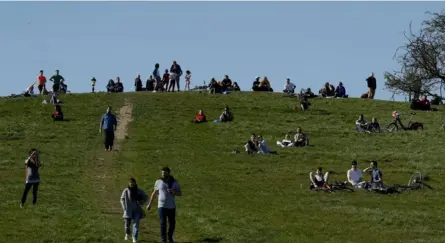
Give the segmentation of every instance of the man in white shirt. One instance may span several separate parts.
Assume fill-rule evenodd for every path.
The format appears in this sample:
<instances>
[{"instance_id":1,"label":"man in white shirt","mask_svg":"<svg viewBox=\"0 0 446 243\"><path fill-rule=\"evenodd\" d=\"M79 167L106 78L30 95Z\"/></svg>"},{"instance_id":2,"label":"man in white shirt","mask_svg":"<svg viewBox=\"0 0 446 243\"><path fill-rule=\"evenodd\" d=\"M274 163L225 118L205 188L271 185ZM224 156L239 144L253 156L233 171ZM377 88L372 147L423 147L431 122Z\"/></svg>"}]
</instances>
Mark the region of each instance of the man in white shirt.
<instances>
[{"instance_id":1,"label":"man in white shirt","mask_svg":"<svg viewBox=\"0 0 446 243\"><path fill-rule=\"evenodd\" d=\"M289 78L287 78L286 83L284 87L284 91L282 92L287 93L293 93L295 92L295 88L296 88L295 84L292 83Z\"/></svg>"},{"instance_id":2,"label":"man in white shirt","mask_svg":"<svg viewBox=\"0 0 446 243\"><path fill-rule=\"evenodd\" d=\"M363 173L362 172L357 166L357 161L353 161L352 164L352 168L347 171L347 179L350 184L355 187L359 188L363 186L364 182L365 181L361 181L363 177Z\"/></svg>"}]
</instances>

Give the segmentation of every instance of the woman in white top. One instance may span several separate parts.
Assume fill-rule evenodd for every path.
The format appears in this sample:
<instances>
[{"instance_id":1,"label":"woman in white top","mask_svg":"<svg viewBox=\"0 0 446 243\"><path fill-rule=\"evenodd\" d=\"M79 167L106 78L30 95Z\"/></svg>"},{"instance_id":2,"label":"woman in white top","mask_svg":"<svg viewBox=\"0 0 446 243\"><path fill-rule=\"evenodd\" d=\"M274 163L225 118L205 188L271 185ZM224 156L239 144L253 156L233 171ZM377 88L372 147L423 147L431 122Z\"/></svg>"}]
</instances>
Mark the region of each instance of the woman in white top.
<instances>
[{"instance_id":1,"label":"woman in white top","mask_svg":"<svg viewBox=\"0 0 446 243\"><path fill-rule=\"evenodd\" d=\"M191 73L188 69L186 72L185 81L185 90L190 90L191 77Z\"/></svg>"}]
</instances>

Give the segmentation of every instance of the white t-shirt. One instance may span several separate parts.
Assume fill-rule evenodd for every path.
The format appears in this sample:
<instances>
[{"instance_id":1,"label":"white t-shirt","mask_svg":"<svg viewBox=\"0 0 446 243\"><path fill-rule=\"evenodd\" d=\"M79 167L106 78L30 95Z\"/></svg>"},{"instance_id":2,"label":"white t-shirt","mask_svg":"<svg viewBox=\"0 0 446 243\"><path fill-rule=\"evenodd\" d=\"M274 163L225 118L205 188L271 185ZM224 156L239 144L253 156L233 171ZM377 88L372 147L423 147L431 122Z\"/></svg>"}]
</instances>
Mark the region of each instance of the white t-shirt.
<instances>
[{"instance_id":1,"label":"white t-shirt","mask_svg":"<svg viewBox=\"0 0 446 243\"><path fill-rule=\"evenodd\" d=\"M349 169L347 172L347 178L349 182L353 185L355 185L360 182L361 178L363 178L363 175L361 170L359 169L353 170L355 169Z\"/></svg>"},{"instance_id":2,"label":"white t-shirt","mask_svg":"<svg viewBox=\"0 0 446 243\"><path fill-rule=\"evenodd\" d=\"M294 89L295 88L295 84L291 82L289 84L285 84L284 88L286 89L284 90L290 90L290 91Z\"/></svg>"},{"instance_id":3,"label":"white t-shirt","mask_svg":"<svg viewBox=\"0 0 446 243\"><path fill-rule=\"evenodd\" d=\"M158 179L155 183L155 184L154 188L159 192L158 197L158 208L167 208L169 209L176 208L175 199L175 195L173 195L167 191L168 189L168 184L163 181L164 180ZM180 187L179 183L175 180L172 185L172 189L177 192L180 192Z\"/></svg>"}]
</instances>

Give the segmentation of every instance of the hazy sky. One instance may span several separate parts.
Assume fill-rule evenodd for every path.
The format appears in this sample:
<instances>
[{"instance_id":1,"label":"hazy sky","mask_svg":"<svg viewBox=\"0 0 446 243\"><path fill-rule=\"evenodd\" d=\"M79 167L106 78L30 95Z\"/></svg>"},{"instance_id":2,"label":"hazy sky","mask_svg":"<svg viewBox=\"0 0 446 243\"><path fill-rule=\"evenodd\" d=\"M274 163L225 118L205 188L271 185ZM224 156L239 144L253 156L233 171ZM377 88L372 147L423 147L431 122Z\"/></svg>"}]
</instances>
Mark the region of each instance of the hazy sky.
<instances>
[{"instance_id":1,"label":"hazy sky","mask_svg":"<svg viewBox=\"0 0 446 243\"><path fill-rule=\"evenodd\" d=\"M350 96L358 96L366 91L366 79L370 72L374 71L378 82L377 99L389 99L392 94L384 90L383 73L387 70L399 69L398 64L393 59L394 52L405 40L403 33L412 21L415 28L427 17L424 11L442 11L445 2L127 2L0 2L0 64L2 72L0 95L21 92L34 81L40 69L44 70L48 79L56 69L60 70L72 92L88 92L91 86L89 80L94 76L98 81L98 89L104 90L108 79L120 76L127 92L133 90L134 78L138 73L145 79L150 75L156 62L160 63L162 70L169 68L173 60L177 60L184 70L192 70L192 86L214 77L219 81L226 74L239 83L243 90L249 90L255 76L268 76L274 89L278 91L282 89L286 78L290 77L299 89L309 87L316 91L328 80L336 84L342 80Z\"/></svg>"}]
</instances>

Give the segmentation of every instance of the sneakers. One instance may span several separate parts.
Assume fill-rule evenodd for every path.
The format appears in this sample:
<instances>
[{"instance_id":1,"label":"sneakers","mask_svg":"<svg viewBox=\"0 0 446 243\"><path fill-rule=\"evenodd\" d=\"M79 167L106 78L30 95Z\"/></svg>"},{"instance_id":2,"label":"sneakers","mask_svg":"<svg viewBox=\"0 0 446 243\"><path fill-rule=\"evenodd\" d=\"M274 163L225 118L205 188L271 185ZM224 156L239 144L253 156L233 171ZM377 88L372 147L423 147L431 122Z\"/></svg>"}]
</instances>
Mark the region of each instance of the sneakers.
<instances>
[{"instance_id":1,"label":"sneakers","mask_svg":"<svg viewBox=\"0 0 446 243\"><path fill-rule=\"evenodd\" d=\"M133 243L137 243L137 241L134 237L133 239Z\"/></svg>"},{"instance_id":2,"label":"sneakers","mask_svg":"<svg viewBox=\"0 0 446 243\"><path fill-rule=\"evenodd\" d=\"M125 240L129 240L130 236L131 235L126 234L125 238L123 239Z\"/></svg>"}]
</instances>

